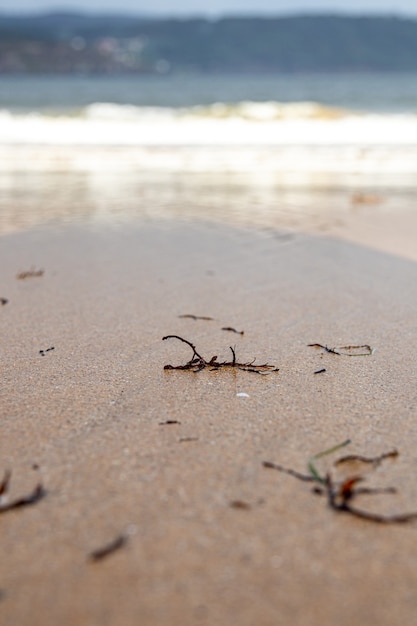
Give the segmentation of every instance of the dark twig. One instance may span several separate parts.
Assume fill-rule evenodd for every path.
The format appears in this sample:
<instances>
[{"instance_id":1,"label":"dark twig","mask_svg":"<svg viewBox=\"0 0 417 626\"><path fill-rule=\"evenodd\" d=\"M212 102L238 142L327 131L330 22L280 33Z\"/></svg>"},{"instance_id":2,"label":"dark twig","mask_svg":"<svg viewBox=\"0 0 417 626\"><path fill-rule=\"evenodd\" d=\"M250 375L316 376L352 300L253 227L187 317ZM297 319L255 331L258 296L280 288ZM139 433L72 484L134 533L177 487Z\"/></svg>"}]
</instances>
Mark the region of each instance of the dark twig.
<instances>
[{"instance_id":1,"label":"dark twig","mask_svg":"<svg viewBox=\"0 0 417 626\"><path fill-rule=\"evenodd\" d=\"M102 560L115 552L123 547L127 544L127 537L125 534L121 534L109 543L99 548L92 551L88 556L88 560L93 562L97 562Z\"/></svg>"},{"instance_id":2,"label":"dark twig","mask_svg":"<svg viewBox=\"0 0 417 626\"><path fill-rule=\"evenodd\" d=\"M233 359L232 357L231 367L235 367L236 365L236 354L234 349L231 345L230 348L232 355Z\"/></svg>"},{"instance_id":3,"label":"dark twig","mask_svg":"<svg viewBox=\"0 0 417 626\"><path fill-rule=\"evenodd\" d=\"M11 478L11 471L6 469L3 479L0 484L0 513L2 513L25 506L35 504L45 496L46 492L40 482L31 493L26 496L21 497L9 502L6 500Z\"/></svg>"},{"instance_id":4,"label":"dark twig","mask_svg":"<svg viewBox=\"0 0 417 626\"><path fill-rule=\"evenodd\" d=\"M263 467L270 469L274 469L279 471L290 475L302 481L307 482L313 482L316 480L313 476L300 473L292 469L286 468L282 466L268 461L263 461Z\"/></svg>"},{"instance_id":5,"label":"dark twig","mask_svg":"<svg viewBox=\"0 0 417 626\"><path fill-rule=\"evenodd\" d=\"M185 314L177 316L180 318L186 318L195 320L212 321L214 320L214 318L207 316L199 316L191 314Z\"/></svg>"},{"instance_id":6,"label":"dark twig","mask_svg":"<svg viewBox=\"0 0 417 626\"><path fill-rule=\"evenodd\" d=\"M399 453L396 449L382 454L376 457L366 457L359 455L349 455L342 457L334 462L334 465L337 466L341 465L345 463L354 462L359 462L372 465L375 468L379 466L385 459L398 457Z\"/></svg>"},{"instance_id":7,"label":"dark twig","mask_svg":"<svg viewBox=\"0 0 417 626\"><path fill-rule=\"evenodd\" d=\"M328 347L328 346L317 343L311 343L313 344L308 344L308 347L313 347L322 349L326 352L333 354L341 355L336 351L336 349Z\"/></svg>"},{"instance_id":8,"label":"dark twig","mask_svg":"<svg viewBox=\"0 0 417 626\"><path fill-rule=\"evenodd\" d=\"M221 330L226 331L233 332L237 334L244 335L244 331L239 331L232 327L222 327Z\"/></svg>"},{"instance_id":9,"label":"dark twig","mask_svg":"<svg viewBox=\"0 0 417 626\"><path fill-rule=\"evenodd\" d=\"M259 369L255 369L252 367L240 367L238 368L242 371L254 373L260 375L267 375L272 372L277 372L280 370L277 368L271 369L267 371L263 371Z\"/></svg>"},{"instance_id":10,"label":"dark twig","mask_svg":"<svg viewBox=\"0 0 417 626\"><path fill-rule=\"evenodd\" d=\"M7 493L9 487L11 476L11 471L6 469L4 477L1 483L0 484L0 496L1 496L6 493Z\"/></svg>"},{"instance_id":11,"label":"dark twig","mask_svg":"<svg viewBox=\"0 0 417 626\"><path fill-rule=\"evenodd\" d=\"M47 349L43 349L39 350L39 353L43 356L45 356L46 353L55 349L54 347L51 347Z\"/></svg>"},{"instance_id":12,"label":"dark twig","mask_svg":"<svg viewBox=\"0 0 417 626\"><path fill-rule=\"evenodd\" d=\"M397 492L396 488L390 487L386 487L388 488L359 488L355 490L355 495L370 495L391 494L396 494Z\"/></svg>"},{"instance_id":13,"label":"dark twig","mask_svg":"<svg viewBox=\"0 0 417 626\"><path fill-rule=\"evenodd\" d=\"M195 346L189 341L177 335L170 335L163 337L163 340L174 338L186 343L192 349L193 354L190 360L183 365L175 366L169 364L164 366L164 370L190 370L197 373L208 367L210 371L216 371L222 368L236 368L245 371L267 374L273 372L280 371L275 366L267 363L256 365L254 360L245 363L241 363L236 360L236 355L235 350L231 345L232 361L227 361L219 362L216 355L207 360L198 353Z\"/></svg>"},{"instance_id":14,"label":"dark twig","mask_svg":"<svg viewBox=\"0 0 417 626\"><path fill-rule=\"evenodd\" d=\"M17 499L9 503L0 504L0 513L2 513L15 509L34 504L38 502L45 497L46 493L42 485L43 484L38 484L33 491L33 492L26 496Z\"/></svg>"},{"instance_id":15,"label":"dark twig","mask_svg":"<svg viewBox=\"0 0 417 626\"><path fill-rule=\"evenodd\" d=\"M243 510L249 510L252 508L250 504L242 500L231 500L229 504L231 508Z\"/></svg>"}]
</instances>

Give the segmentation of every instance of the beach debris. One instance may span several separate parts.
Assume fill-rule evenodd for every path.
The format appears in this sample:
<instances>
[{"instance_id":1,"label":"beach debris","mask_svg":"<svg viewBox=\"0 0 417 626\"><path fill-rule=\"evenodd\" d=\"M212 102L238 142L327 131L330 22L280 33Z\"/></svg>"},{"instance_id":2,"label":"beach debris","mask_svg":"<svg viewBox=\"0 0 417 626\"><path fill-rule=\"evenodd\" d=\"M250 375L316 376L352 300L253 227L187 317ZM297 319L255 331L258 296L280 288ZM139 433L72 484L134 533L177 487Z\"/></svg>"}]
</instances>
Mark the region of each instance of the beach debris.
<instances>
[{"instance_id":1,"label":"beach debris","mask_svg":"<svg viewBox=\"0 0 417 626\"><path fill-rule=\"evenodd\" d=\"M249 510L253 507L250 504L245 501L241 500L232 500L229 504L231 508L243 510Z\"/></svg>"},{"instance_id":2,"label":"beach debris","mask_svg":"<svg viewBox=\"0 0 417 626\"><path fill-rule=\"evenodd\" d=\"M214 318L207 316L199 316L192 314L184 314L177 317L181 318L192 319L196 321L198 320L209 321L214 321Z\"/></svg>"},{"instance_id":3,"label":"beach debris","mask_svg":"<svg viewBox=\"0 0 417 626\"><path fill-rule=\"evenodd\" d=\"M25 271L23 271L17 274L17 279L22 280L29 278L41 277L45 274L43 269L39 269L37 270L33 267L30 268L32 269Z\"/></svg>"},{"instance_id":4,"label":"beach debris","mask_svg":"<svg viewBox=\"0 0 417 626\"><path fill-rule=\"evenodd\" d=\"M88 560L92 562L97 562L102 560L106 558L126 545L128 539L126 534L122 533L108 543L94 550L88 554Z\"/></svg>"},{"instance_id":5,"label":"beach debris","mask_svg":"<svg viewBox=\"0 0 417 626\"><path fill-rule=\"evenodd\" d=\"M260 366L255 366L251 367L239 367L240 370L243 371L249 372L261 375L266 375L273 371L278 373L279 369L278 368L272 369L267 371L259 369L255 369L255 367L262 367Z\"/></svg>"},{"instance_id":6,"label":"beach debris","mask_svg":"<svg viewBox=\"0 0 417 626\"><path fill-rule=\"evenodd\" d=\"M342 481L336 481L329 472L323 475L316 469L316 461L321 458L337 451L352 442L348 439L342 443L321 452L313 456L308 463L308 474L304 474L289 468L267 461L263 462L263 467L275 470L292 476L301 481L314 483L313 493L326 496L329 507L335 511L345 513L363 520L383 524L402 524L417 520L417 511L403 513L391 515L385 515L372 512L357 507L352 504L359 495L396 494L396 489L391 487L383 488L376 488L358 487L357 485L364 482L364 476L357 470ZM350 455L340 458L334 462L333 467L350 464L357 465L365 464L375 469L385 460L396 458L399 454L397 450L393 450L375 457L366 457L359 455Z\"/></svg>"},{"instance_id":7,"label":"beach debris","mask_svg":"<svg viewBox=\"0 0 417 626\"><path fill-rule=\"evenodd\" d=\"M175 419L168 419L168 420L161 422L159 422L159 425L170 425L181 424L181 422Z\"/></svg>"},{"instance_id":8,"label":"beach debris","mask_svg":"<svg viewBox=\"0 0 417 626\"><path fill-rule=\"evenodd\" d=\"M375 194L365 193L357 193L352 195L351 200L352 205L377 205L383 203L383 197L379 195Z\"/></svg>"},{"instance_id":9,"label":"beach debris","mask_svg":"<svg viewBox=\"0 0 417 626\"><path fill-rule=\"evenodd\" d=\"M347 455L336 460L333 465L336 467L345 464L352 463L356 463L368 465L372 465L373 468L377 468L383 461L390 458L393 459L399 456L399 452L395 449L388 452L375 457L367 457L360 455Z\"/></svg>"},{"instance_id":10,"label":"beach debris","mask_svg":"<svg viewBox=\"0 0 417 626\"><path fill-rule=\"evenodd\" d=\"M9 487L11 476L11 472L10 470L6 470L2 481L0 484L0 497L4 495L3 494L7 493Z\"/></svg>"},{"instance_id":11,"label":"beach debris","mask_svg":"<svg viewBox=\"0 0 417 626\"><path fill-rule=\"evenodd\" d=\"M313 347L321 350L325 352L337 355L350 356L367 356L373 354L373 349L370 345L366 344L358 345L350 345L335 347L332 348L322 344L318 343L312 343L307 345L309 347Z\"/></svg>"},{"instance_id":12,"label":"beach debris","mask_svg":"<svg viewBox=\"0 0 417 626\"><path fill-rule=\"evenodd\" d=\"M3 306L7 304L8 304L9 300L3 297L1 297L0 300L0 304Z\"/></svg>"},{"instance_id":13,"label":"beach debris","mask_svg":"<svg viewBox=\"0 0 417 626\"><path fill-rule=\"evenodd\" d=\"M214 321L214 318L209 316L202 316L191 314L183 314L178 316L178 318L187 319L191 319L196 321L200 320L205 321ZM244 335L244 331L240 331L230 326L226 326L228 327L222 327L221 330L226 331L233 332L237 334Z\"/></svg>"},{"instance_id":14,"label":"beach debris","mask_svg":"<svg viewBox=\"0 0 417 626\"><path fill-rule=\"evenodd\" d=\"M226 331L232 332L243 336L244 335L244 331L243 330L241 331L234 329L236 328L230 327L222 327L221 330Z\"/></svg>"},{"instance_id":15,"label":"beach debris","mask_svg":"<svg viewBox=\"0 0 417 626\"><path fill-rule=\"evenodd\" d=\"M314 374L320 374L326 372L326 369L324 368L321 369L316 371L315 370Z\"/></svg>"},{"instance_id":16,"label":"beach debris","mask_svg":"<svg viewBox=\"0 0 417 626\"><path fill-rule=\"evenodd\" d=\"M192 349L193 354L190 360L183 365L175 366L169 364L164 366L164 370L190 370L197 373L208 367L210 371L216 371L222 368L235 368L243 371L259 373L263 375L279 371L275 366L267 363L261 364L255 364L255 358L252 362L241 363L236 360L235 348L229 346L233 356L231 361L217 361L217 355L213 356L208 360L204 359L197 351L196 347L189 341L177 335L169 335L162 338L162 340L172 339L176 339L188 345Z\"/></svg>"},{"instance_id":17,"label":"beach debris","mask_svg":"<svg viewBox=\"0 0 417 626\"><path fill-rule=\"evenodd\" d=\"M238 397L250 398L249 397L251 396L248 393L244 392L239 392L235 395Z\"/></svg>"},{"instance_id":18,"label":"beach debris","mask_svg":"<svg viewBox=\"0 0 417 626\"><path fill-rule=\"evenodd\" d=\"M41 500L46 494L46 492L40 482L31 493L11 501L8 500L8 494L11 477L11 471L6 469L3 479L0 484L0 513L4 513L11 510L34 504Z\"/></svg>"},{"instance_id":19,"label":"beach debris","mask_svg":"<svg viewBox=\"0 0 417 626\"><path fill-rule=\"evenodd\" d=\"M43 350L44 349L39 350L39 353L43 356L45 356L46 353L55 349L54 347L50 347L50 348Z\"/></svg>"},{"instance_id":20,"label":"beach debris","mask_svg":"<svg viewBox=\"0 0 417 626\"><path fill-rule=\"evenodd\" d=\"M197 437L187 436L189 437L181 437L178 441L181 443L193 442L198 441L199 438Z\"/></svg>"}]
</instances>

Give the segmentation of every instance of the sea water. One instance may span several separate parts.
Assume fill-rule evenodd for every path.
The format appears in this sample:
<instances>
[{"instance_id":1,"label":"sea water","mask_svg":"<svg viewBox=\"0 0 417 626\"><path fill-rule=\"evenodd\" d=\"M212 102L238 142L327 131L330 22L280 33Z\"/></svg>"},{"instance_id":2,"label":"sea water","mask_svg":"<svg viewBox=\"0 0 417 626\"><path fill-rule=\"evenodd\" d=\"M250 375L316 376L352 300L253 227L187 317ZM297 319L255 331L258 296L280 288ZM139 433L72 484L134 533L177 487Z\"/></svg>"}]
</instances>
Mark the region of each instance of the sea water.
<instances>
[{"instance_id":1,"label":"sea water","mask_svg":"<svg viewBox=\"0 0 417 626\"><path fill-rule=\"evenodd\" d=\"M162 76L104 77L0 77L0 218L3 231L13 224L89 217L158 216L181 212L188 216L216 214L219 218L245 212L249 221L265 213L303 213L307 202L334 203L337 190L365 190L366 194L393 191L410 201L417 188L417 74L307 75L174 75Z\"/></svg>"}]
</instances>

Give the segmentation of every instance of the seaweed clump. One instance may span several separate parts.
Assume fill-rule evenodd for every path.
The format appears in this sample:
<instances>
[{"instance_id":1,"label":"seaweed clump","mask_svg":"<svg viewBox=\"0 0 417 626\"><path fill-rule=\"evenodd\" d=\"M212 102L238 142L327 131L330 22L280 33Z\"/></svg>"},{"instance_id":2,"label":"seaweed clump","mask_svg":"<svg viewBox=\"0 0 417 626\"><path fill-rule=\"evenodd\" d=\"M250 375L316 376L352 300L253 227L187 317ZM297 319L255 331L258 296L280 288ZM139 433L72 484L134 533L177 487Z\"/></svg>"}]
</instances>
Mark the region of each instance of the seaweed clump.
<instances>
[{"instance_id":1,"label":"seaweed clump","mask_svg":"<svg viewBox=\"0 0 417 626\"><path fill-rule=\"evenodd\" d=\"M177 335L169 335L162 338L163 340L172 339L176 339L186 344L192 349L193 353L191 359L184 364L176 366L169 364L164 366L164 370L189 370L197 373L207 368L211 371L217 371L224 368L235 368L242 371L251 372L264 375L274 372L278 372L280 369L268 363L255 364L255 359L249 362L241 362L237 361L234 348L230 346L232 355L232 359L228 361L218 361L217 355L213 356L209 359L205 359L197 350L195 346L189 341Z\"/></svg>"},{"instance_id":2,"label":"seaweed clump","mask_svg":"<svg viewBox=\"0 0 417 626\"><path fill-rule=\"evenodd\" d=\"M349 439L340 444L315 455L309 461L308 466L309 474L304 474L299 472L268 461L262 462L265 468L274 469L292 476L301 481L314 483L313 493L326 496L329 507L334 511L344 513L363 520L381 524L403 524L417 520L417 511L388 515L379 514L359 508L355 504L358 496L366 494L368 495L396 493L395 489L391 487L383 488L372 488L357 486L366 479L360 474L354 474L342 481L336 481L328 471L325 475L320 474L315 465L315 460L332 453L349 444ZM387 459L396 458L399 454L397 450L393 450L375 457L366 457L358 455L350 455L339 458L333 465L338 467L350 463L364 464L374 469Z\"/></svg>"}]
</instances>

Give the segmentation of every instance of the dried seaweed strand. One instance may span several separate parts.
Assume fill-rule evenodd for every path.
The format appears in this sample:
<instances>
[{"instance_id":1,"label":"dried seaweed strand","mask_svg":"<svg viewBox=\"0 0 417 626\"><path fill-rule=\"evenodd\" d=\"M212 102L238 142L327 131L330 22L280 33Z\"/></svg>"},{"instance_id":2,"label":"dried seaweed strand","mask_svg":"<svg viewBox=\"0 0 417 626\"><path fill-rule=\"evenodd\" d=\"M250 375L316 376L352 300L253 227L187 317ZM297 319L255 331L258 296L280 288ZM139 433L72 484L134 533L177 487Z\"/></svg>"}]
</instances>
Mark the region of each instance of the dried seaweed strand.
<instances>
[{"instance_id":1,"label":"dried seaweed strand","mask_svg":"<svg viewBox=\"0 0 417 626\"><path fill-rule=\"evenodd\" d=\"M383 488L373 488L355 487L365 479L361 476L352 476L340 484L336 483L328 473L323 477L315 467L315 460L332 453L348 444L351 440L346 440L341 444L314 455L308 463L309 474L307 475L271 462L263 462L263 467L272 468L306 482L314 482L320 485L314 488L313 493L326 496L330 508L338 512L346 513L363 520L381 524L402 524L417 520L417 511L391 515L383 515L371 512L352 506L352 501L358 496L366 494L376 495L386 493L397 493L393 487ZM394 450L372 458L355 455L343 457L335 462L336 466L348 460L361 460L376 467L386 459L396 457L399 453Z\"/></svg>"},{"instance_id":2,"label":"dried seaweed strand","mask_svg":"<svg viewBox=\"0 0 417 626\"><path fill-rule=\"evenodd\" d=\"M373 354L373 348L368 344L357 345L339 346L331 348L326 345L318 343L312 343L310 344L306 344L310 347L320 348L326 352L331 354L343 356L368 356ZM353 350L363 350L360 352L354 353Z\"/></svg>"},{"instance_id":3,"label":"dried seaweed strand","mask_svg":"<svg viewBox=\"0 0 417 626\"><path fill-rule=\"evenodd\" d=\"M214 318L207 316L199 316L192 314L185 314L177 316L184 319L184 318L196 320L212 321L215 319Z\"/></svg>"},{"instance_id":4,"label":"dried seaweed strand","mask_svg":"<svg viewBox=\"0 0 417 626\"><path fill-rule=\"evenodd\" d=\"M331 348L325 345L317 343L313 343L311 344L307 344L308 347L313 347L320 348L329 353L333 354L340 355L334 348Z\"/></svg>"},{"instance_id":5,"label":"dried seaweed strand","mask_svg":"<svg viewBox=\"0 0 417 626\"><path fill-rule=\"evenodd\" d=\"M127 542L127 538L125 534L121 534L109 543L101 547L94 550L88 555L88 559L93 562L101 561L108 556L125 546Z\"/></svg>"},{"instance_id":6,"label":"dried seaweed strand","mask_svg":"<svg viewBox=\"0 0 417 626\"><path fill-rule=\"evenodd\" d=\"M268 461L263 461L263 467L270 469L274 469L279 471L290 475L302 481L307 482L313 482L316 480L313 476L300 473L292 469L286 468L282 466Z\"/></svg>"},{"instance_id":7,"label":"dried seaweed strand","mask_svg":"<svg viewBox=\"0 0 417 626\"><path fill-rule=\"evenodd\" d=\"M2 481L0 484L0 496L1 496L6 493L7 493L9 487L11 476L11 472L10 470L6 470Z\"/></svg>"},{"instance_id":8,"label":"dried seaweed strand","mask_svg":"<svg viewBox=\"0 0 417 626\"><path fill-rule=\"evenodd\" d=\"M32 492L26 496L21 497L9 503L5 503L0 505L0 513L4 513L11 510L34 504L41 500L46 494L46 492L43 487L42 484L38 484Z\"/></svg>"},{"instance_id":9,"label":"dried seaweed strand","mask_svg":"<svg viewBox=\"0 0 417 626\"><path fill-rule=\"evenodd\" d=\"M9 488L11 477L11 470L6 470L2 481L0 484L0 513L4 513L11 510L25 506L35 504L45 496L46 492L40 482L31 493L16 499L10 502L2 502L5 498Z\"/></svg>"},{"instance_id":10,"label":"dried seaweed strand","mask_svg":"<svg viewBox=\"0 0 417 626\"><path fill-rule=\"evenodd\" d=\"M353 485L363 479L360 477L346 481L339 487L335 485L329 476L326 487L328 503L331 508L338 512L343 512L364 520L382 524L400 524L409 522L417 519L417 511L391 515L383 515L356 508L350 502L357 496L363 494L395 493L395 489L391 488L383 489L361 489L355 490Z\"/></svg>"},{"instance_id":11,"label":"dried seaweed strand","mask_svg":"<svg viewBox=\"0 0 417 626\"><path fill-rule=\"evenodd\" d=\"M33 266L30 270L26 271L19 272L16 277L16 278L20 280L24 280L28 278L41 277L42 277L44 273L43 269L36 270Z\"/></svg>"},{"instance_id":12,"label":"dried seaweed strand","mask_svg":"<svg viewBox=\"0 0 417 626\"><path fill-rule=\"evenodd\" d=\"M244 335L244 331L239 331L232 327L228 327L230 326L226 327L222 327L221 330L225 331L229 331L237 334Z\"/></svg>"},{"instance_id":13,"label":"dried seaweed strand","mask_svg":"<svg viewBox=\"0 0 417 626\"><path fill-rule=\"evenodd\" d=\"M334 463L335 467L345 463L357 461L368 464L372 465L374 467L378 467L385 459L392 458L396 458L399 454L395 448L394 450L384 453L379 456L375 457L367 457L359 455L348 455L336 460Z\"/></svg>"},{"instance_id":14,"label":"dried seaweed strand","mask_svg":"<svg viewBox=\"0 0 417 626\"><path fill-rule=\"evenodd\" d=\"M373 354L373 348L368 344L363 344L359 345L355 345L339 346L335 348L341 355L350 356L368 356ZM362 350L361 352L349 354L349 353L355 350ZM340 352L345 351L347 352Z\"/></svg>"}]
</instances>

